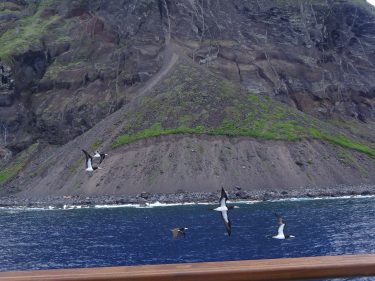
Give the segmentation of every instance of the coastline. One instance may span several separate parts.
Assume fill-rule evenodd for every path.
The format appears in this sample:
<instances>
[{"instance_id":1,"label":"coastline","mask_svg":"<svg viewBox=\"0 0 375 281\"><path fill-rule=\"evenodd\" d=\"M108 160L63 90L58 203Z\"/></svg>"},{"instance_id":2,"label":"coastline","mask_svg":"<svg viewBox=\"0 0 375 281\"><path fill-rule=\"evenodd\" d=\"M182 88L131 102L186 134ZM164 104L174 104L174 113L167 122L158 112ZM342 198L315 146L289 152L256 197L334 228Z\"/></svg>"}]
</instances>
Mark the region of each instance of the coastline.
<instances>
[{"instance_id":1,"label":"coastline","mask_svg":"<svg viewBox=\"0 0 375 281\"><path fill-rule=\"evenodd\" d=\"M64 209L68 206L71 208L80 207L100 207L133 206L144 207L166 205L201 204L215 204L219 198L219 192L180 192L164 194L162 193L149 193L143 192L134 196L130 195L108 195L94 196L78 195L50 196L35 198L24 198L16 196L8 196L0 197L0 208L11 208L15 207L26 208L37 208ZM375 185L362 184L364 185L337 185L323 188L313 187L298 188L285 190L244 190L239 187L227 190L229 201L234 202L259 202L283 200L314 199L322 199L346 197L365 196L375 196Z\"/></svg>"}]
</instances>

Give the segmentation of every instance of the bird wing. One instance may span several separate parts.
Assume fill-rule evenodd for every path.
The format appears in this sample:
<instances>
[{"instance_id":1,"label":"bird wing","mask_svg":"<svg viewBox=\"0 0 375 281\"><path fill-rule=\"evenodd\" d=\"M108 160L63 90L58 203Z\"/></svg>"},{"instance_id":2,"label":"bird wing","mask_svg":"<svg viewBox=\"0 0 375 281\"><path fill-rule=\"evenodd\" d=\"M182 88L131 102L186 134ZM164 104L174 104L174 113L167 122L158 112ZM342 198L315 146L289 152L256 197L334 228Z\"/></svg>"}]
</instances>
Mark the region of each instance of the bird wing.
<instances>
[{"instance_id":1,"label":"bird wing","mask_svg":"<svg viewBox=\"0 0 375 281\"><path fill-rule=\"evenodd\" d=\"M100 153L100 158L99 163L100 165L106 156L104 153Z\"/></svg>"},{"instance_id":2,"label":"bird wing","mask_svg":"<svg viewBox=\"0 0 375 281\"><path fill-rule=\"evenodd\" d=\"M86 164L86 168L90 168L93 169L92 164L92 159L90 156L87 160Z\"/></svg>"},{"instance_id":3,"label":"bird wing","mask_svg":"<svg viewBox=\"0 0 375 281\"><path fill-rule=\"evenodd\" d=\"M179 233L179 229L176 228L171 230L172 234L172 238L175 239L176 239Z\"/></svg>"},{"instance_id":4,"label":"bird wing","mask_svg":"<svg viewBox=\"0 0 375 281\"><path fill-rule=\"evenodd\" d=\"M284 235L284 230L283 232L285 224L281 224L278 229L278 235Z\"/></svg>"},{"instance_id":5,"label":"bird wing","mask_svg":"<svg viewBox=\"0 0 375 281\"><path fill-rule=\"evenodd\" d=\"M223 187L221 191L221 196L219 200L220 205L221 207L225 207L226 206L226 202L228 199L227 193L225 191Z\"/></svg>"},{"instance_id":6,"label":"bird wing","mask_svg":"<svg viewBox=\"0 0 375 281\"><path fill-rule=\"evenodd\" d=\"M83 149L82 150L84 153L86 157L86 168L87 168L91 167L92 169L92 158L90 154L86 151Z\"/></svg>"},{"instance_id":7,"label":"bird wing","mask_svg":"<svg viewBox=\"0 0 375 281\"><path fill-rule=\"evenodd\" d=\"M225 228L229 236L231 235L231 221L229 220L228 213L227 211L221 211L221 215L224 223Z\"/></svg>"}]
</instances>

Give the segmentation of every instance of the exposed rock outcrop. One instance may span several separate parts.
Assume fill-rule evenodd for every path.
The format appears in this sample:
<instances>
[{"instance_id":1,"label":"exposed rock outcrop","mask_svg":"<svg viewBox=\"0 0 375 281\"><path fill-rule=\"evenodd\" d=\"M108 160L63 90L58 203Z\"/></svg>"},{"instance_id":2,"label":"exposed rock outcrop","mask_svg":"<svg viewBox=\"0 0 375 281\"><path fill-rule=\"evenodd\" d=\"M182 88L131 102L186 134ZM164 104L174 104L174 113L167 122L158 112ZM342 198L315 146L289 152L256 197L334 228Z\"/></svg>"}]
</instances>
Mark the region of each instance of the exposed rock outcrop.
<instances>
[{"instance_id":1,"label":"exposed rock outcrop","mask_svg":"<svg viewBox=\"0 0 375 281\"><path fill-rule=\"evenodd\" d=\"M0 107L8 106L12 105L14 98L14 79L10 67L0 62Z\"/></svg>"}]
</instances>

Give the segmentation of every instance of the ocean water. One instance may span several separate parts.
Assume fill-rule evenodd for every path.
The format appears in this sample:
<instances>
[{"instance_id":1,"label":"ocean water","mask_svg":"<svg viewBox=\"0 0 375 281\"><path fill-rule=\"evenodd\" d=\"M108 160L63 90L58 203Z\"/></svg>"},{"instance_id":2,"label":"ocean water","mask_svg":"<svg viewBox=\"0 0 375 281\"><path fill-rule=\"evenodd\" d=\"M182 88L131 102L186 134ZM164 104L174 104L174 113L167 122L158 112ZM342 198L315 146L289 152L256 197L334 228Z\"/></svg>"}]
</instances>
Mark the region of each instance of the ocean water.
<instances>
[{"instance_id":1,"label":"ocean water","mask_svg":"<svg viewBox=\"0 0 375 281\"><path fill-rule=\"evenodd\" d=\"M7 209L0 209L0 271L132 265L253 259L331 255L375 253L375 198L346 198L331 200L291 200L287 201L236 203L240 208L231 210L229 215L232 222L232 236L227 236L219 213L209 209L216 205L157 206L144 208L125 207L119 208L109 208L105 206L85 209L56 209L46 210L17 208ZM297 237L289 240L277 240L269 237L277 233L277 223L274 212L281 214L286 221L285 232ZM188 227L187 235L172 241L170 229L175 227ZM375 278L361 280L375 280Z\"/></svg>"}]
</instances>

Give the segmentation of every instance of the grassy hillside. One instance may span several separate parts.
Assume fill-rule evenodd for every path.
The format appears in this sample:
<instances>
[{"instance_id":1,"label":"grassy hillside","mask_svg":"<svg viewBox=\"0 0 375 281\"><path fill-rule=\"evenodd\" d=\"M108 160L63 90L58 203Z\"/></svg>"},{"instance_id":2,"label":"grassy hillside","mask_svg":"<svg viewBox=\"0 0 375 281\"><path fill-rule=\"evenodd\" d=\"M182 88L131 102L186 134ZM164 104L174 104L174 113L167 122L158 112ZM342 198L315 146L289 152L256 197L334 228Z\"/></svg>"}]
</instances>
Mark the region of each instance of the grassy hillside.
<instances>
[{"instance_id":1,"label":"grassy hillside","mask_svg":"<svg viewBox=\"0 0 375 281\"><path fill-rule=\"evenodd\" d=\"M219 78L202 68L192 66L187 63L182 63L175 70L158 88L152 96L146 98L124 116L127 120L122 134L117 137L112 144L112 149L141 139L170 134L201 134L235 136L245 136L271 140L297 141L306 138L313 138L327 141L332 144L364 153L375 158L375 151L372 145L362 143L345 135L342 130L338 130L333 126L276 101L272 101L269 97L257 95L241 89L229 82Z\"/></svg>"},{"instance_id":2,"label":"grassy hillside","mask_svg":"<svg viewBox=\"0 0 375 281\"><path fill-rule=\"evenodd\" d=\"M29 148L18 154L16 158L7 165L4 169L0 170L0 184L2 184L8 181L22 170L30 160L32 156L36 151L38 147L38 143L32 144Z\"/></svg>"},{"instance_id":3,"label":"grassy hillside","mask_svg":"<svg viewBox=\"0 0 375 281\"><path fill-rule=\"evenodd\" d=\"M28 8L30 10L36 10L35 14L28 16L21 16L14 28L10 28L0 36L0 58L3 60L9 60L11 56L24 53L34 45L39 46L42 36L46 34L48 27L58 20L59 16L48 16L50 17L43 16L43 13L48 6L52 4L53 1L43 1L39 4L30 4ZM12 11L12 14L18 15L19 13ZM17 6L15 3L13 6ZM2 11L4 14L6 11Z\"/></svg>"}]
</instances>

